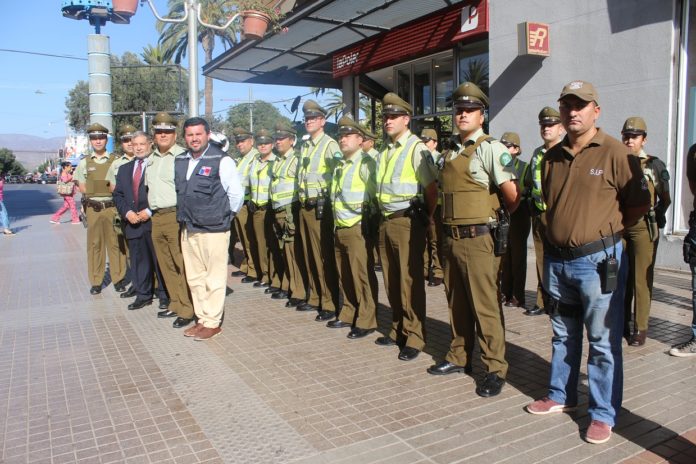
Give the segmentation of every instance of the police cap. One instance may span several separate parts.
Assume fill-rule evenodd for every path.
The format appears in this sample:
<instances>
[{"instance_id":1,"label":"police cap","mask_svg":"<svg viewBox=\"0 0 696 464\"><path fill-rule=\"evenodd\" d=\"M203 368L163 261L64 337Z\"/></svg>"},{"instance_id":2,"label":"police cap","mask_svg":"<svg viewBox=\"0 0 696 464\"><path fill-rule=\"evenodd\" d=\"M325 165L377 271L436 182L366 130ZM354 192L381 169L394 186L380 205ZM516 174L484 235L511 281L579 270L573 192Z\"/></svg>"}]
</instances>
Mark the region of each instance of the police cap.
<instances>
[{"instance_id":1,"label":"police cap","mask_svg":"<svg viewBox=\"0 0 696 464\"><path fill-rule=\"evenodd\" d=\"M303 113L305 117L326 117L327 111L323 108L315 101L310 99L306 101L303 105Z\"/></svg>"},{"instance_id":2,"label":"police cap","mask_svg":"<svg viewBox=\"0 0 696 464\"><path fill-rule=\"evenodd\" d=\"M296 132L295 128L291 125L284 122L280 122L275 125L275 129L274 138L279 139L296 136Z\"/></svg>"},{"instance_id":3,"label":"police cap","mask_svg":"<svg viewBox=\"0 0 696 464\"><path fill-rule=\"evenodd\" d=\"M127 137L131 137L137 130L135 127L129 124L124 124L119 127L119 137L122 138Z\"/></svg>"},{"instance_id":4,"label":"police cap","mask_svg":"<svg viewBox=\"0 0 696 464\"><path fill-rule=\"evenodd\" d=\"M434 140L434 141L438 141L438 136L437 132L433 129L423 129L420 136L423 141Z\"/></svg>"},{"instance_id":5,"label":"police cap","mask_svg":"<svg viewBox=\"0 0 696 464\"><path fill-rule=\"evenodd\" d=\"M587 102L593 101L598 104L598 94L592 83L587 82L578 80L579 81L573 81L565 85L558 100L560 101L567 96L572 95Z\"/></svg>"},{"instance_id":6,"label":"police cap","mask_svg":"<svg viewBox=\"0 0 696 464\"><path fill-rule=\"evenodd\" d=\"M107 135L109 132L108 128L99 123L92 123L87 129L87 133L90 135Z\"/></svg>"},{"instance_id":7,"label":"police cap","mask_svg":"<svg viewBox=\"0 0 696 464\"><path fill-rule=\"evenodd\" d=\"M239 142L253 137L253 134L248 130L244 128L240 127L235 127L233 130L233 136L236 142Z\"/></svg>"},{"instance_id":8,"label":"police cap","mask_svg":"<svg viewBox=\"0 0 696 464\"><path fill-rule=\"evenodd\" d=\"M157 113L153 119L153 123L152 128L155 130L176 130L177 126L177 120L173 116L165 112Z\"/></svg>"},{"instance_id":9,"label":"police cap","mask_svg":"<svg viewBox=\"0 0 696 464\"><path fill-rule=\"evenodd\" d=\"M360 126L353 118L345 115L339 119L338 124L338 135L357 134L365 138L365 129Z\"/></svg>"},{"instance_id":10,"label":"police cap","mask_svg":"<svg viewBox=\"0 0 696 464\"><path fill-rule=\"evenodd\" d=\"M540 112L538 116L539 124L542 125L553 125L557 124L561 122L560 117L560 113L556 109L546 106Z\"/></svg>"},{"instance_id":11,"label":"police cap","mask_svg":"<svg viewBox=\"0 0 696 464\"><path fill-rule=\"evenodd\" d=\"M500 142L506 145L510 144L515 146L519 148L520 146L520 139L519 135L515 132L506 132L500 137Z\"/></svg>"},{"instance_id":12,"label":"police cap","mask_svg":"<svg viewBox=\"0 0 696 464\"><path fill-rule=\"evenodd\" d=\"M262 128L257 130L255 135L255 139L257 144L268 144L273 143L273 134L269 131L265 129Z\"/></svg>"},{"instance_id":13,"label":"police cap","mask_svg":"<svg viewBox=\"0 0 696 464\"><path fill-rule=\"evenodd\" d=\"M643 118L637 116L633 116L626 119L621 132L624 134L647 135L647 126Z\"/></svg>"},{"instance_id":14,"label":"police cap","mask_svg":"<svg viewBox=\"0 0 696 464\"><path fill-rule=\"evenodd\" d=\"M412 106L401 98L395 93L390 92L383 97L382 104L382 113L385 115L409 115L409 116L413 114L413 110Z\"/></svg>"},{"instance_id":15,"label":"police cap","mask_svg":"<svg viewBox=\"0 0 696 464\"><path fill-rule=\"evenodd\" d=\"M483 109L489 106L489 101L486 95L476 84L469 82L464 82L455 89L452 96L453 104L454 108L466 108L477 109L475 108Z\"/></svg>"}]
</instances>

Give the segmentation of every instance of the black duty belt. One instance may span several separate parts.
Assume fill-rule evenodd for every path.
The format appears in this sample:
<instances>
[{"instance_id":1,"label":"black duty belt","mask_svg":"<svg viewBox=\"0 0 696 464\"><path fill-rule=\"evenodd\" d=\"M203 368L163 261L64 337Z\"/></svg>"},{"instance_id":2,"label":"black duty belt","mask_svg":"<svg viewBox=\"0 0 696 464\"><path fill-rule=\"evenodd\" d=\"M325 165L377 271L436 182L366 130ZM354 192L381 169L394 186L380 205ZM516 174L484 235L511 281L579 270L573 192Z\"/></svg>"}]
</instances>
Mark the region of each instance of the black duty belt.
<instances>
[{"instance_id":1,"label":"black duty belt","mask_svg":"<svg viewBox=\"0 0 696 464\"><path fill-rule=\"evenodd\" d=\"M544 243L544 252L557 259L572 260L593 254L606 249L621 241L622 235L621 233L617 233L611 236L576 247L559 247L551 244L546 241Z\"/></svg>"},{"instance_id":2,"label":"black duty belt","mask_svg":"<svg viewBox=\"0 0 696 464\"><path fill-rule=\"evenodd\" d=\"M160 208L152 211L153 215L157 214L161 214L173 212L176 212L176 207L174 206L172 207Z\"/></svg>"},{"instance_id":3,"label":"black duty belt","mask_svg":"<svg viewBox=\"0 0 696 464\"><path fill-rule=\"evenodd\" d=\"M116 206L112 200L103 201L99 201L90 199L87 199L85 203L88 207L92 208L96 212L98 212L104 209Z\"/></svg>"},{"instance_id":4,"label":"black duty belt","mask_svg":"<svg viewBox=\"0 0 696 464\"><path fill-rule=\"evenodd\" d=\"M312 197L314 198L309 198L305 200L302 202L302 206L306 209L311 209L317 206L317 197Z\"/></svg>"},{"instance_id":5,"label":"black duty belt","mask_svg":"<svg viewBox=\"0 0 696 464\"><path fill-rule=\"evenodd\" d=\"M402 218L407 216L407 214L408 208L404 208L406 209L399 210L386 216L384 219L388 221L394 219Z\"/></svg>"},{"instance_id":6,"label":"black duty belt","mask_svg":"<svg viewBox=\"0 0 696 464\"><path fill-rule=\"evenodd\" d=\"M468 238L473 238L490 234L490 229L488 225L482 224L478 224L476 225L443 225L444 231L446 235L455 239Z\"/></svg>"}]
</instances>

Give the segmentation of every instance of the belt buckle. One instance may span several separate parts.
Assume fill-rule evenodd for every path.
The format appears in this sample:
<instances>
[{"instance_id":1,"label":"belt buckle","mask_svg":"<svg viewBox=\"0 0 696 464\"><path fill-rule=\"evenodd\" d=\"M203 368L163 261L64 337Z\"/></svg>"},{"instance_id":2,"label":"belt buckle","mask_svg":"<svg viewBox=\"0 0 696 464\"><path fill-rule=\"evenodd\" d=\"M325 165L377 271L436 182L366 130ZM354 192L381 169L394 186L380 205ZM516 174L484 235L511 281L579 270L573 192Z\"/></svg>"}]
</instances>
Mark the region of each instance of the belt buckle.
<instances>
[{"instance_id":1,"label":"belt buckle","mask_svg":"<svg viewBox=\"0 0 696 464\"><path fill-rule=\"evenodd\" d=\"M453 225L455 226L451 226L451 229L452 237L458 240L460 239L459 226Z\"/></svg>"},{"instance_id":2,"label":"belt buckle","mask_svg":"<svg viewBox=\"0 0 696 464\"><path fill-rule=\"evenodd\" d=\"M469 237L471 238L475 238L477 235L476 230L476 226L474 225L470 225L469 228Z\"/></svg>"}]
</instances>

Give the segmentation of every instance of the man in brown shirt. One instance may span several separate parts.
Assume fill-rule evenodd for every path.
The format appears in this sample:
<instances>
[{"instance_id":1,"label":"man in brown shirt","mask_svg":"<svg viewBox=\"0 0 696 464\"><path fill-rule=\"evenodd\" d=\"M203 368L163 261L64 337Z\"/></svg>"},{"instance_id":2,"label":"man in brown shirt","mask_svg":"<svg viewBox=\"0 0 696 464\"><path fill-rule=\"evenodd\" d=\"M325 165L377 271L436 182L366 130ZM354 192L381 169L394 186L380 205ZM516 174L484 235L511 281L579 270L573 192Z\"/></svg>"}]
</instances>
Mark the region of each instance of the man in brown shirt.
<instances>
[{"instance_id":1,"label":"man in brown shirt","mask_svg":"<svg viewBox=\"0 0 696 464\"><path fill-rule=\"evenodd\" d=\"M562 142L549 149L542 161L542 190L547 209L547 220L543 285L546 295L545 307L551 318L553 332L551 369L548 395L528 405L526 410L533 414L547 414L572 410L577 406L577 391L582 353L583 326L586 330L589 343L588 366L589 398L588 412L592 420L584 438L591 443L603 443L609 440L622 401L623 375L621 342L623 333L623 284L618 282L619 267L622 251L621 234L625 226L634 224L649 208L650 203L647 185L644 181L638 161L621 142L605 134L596 124L600 111L597 92L591 83L574 80L563 88L559 101L561 121L568 134Z\"/></svg>"}]
</instances>

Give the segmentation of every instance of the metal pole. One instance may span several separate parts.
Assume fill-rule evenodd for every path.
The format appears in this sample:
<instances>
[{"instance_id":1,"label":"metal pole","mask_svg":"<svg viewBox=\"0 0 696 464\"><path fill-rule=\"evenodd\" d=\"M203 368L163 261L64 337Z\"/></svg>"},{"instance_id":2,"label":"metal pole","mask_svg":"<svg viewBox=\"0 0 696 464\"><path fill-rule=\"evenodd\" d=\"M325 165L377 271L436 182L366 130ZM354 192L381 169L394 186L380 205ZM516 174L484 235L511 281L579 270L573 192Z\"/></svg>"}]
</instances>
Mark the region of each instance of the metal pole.
<instances>
[{"instance_id":1,"label":"metal pole","mask_svg":"<svg viewBox=\"0 0 696 464\"><path fill-rule=\"evenodd\" d=\"M197 53L198 49L197 34L197 19L195 14L188 14L188 48L189 70L189 117L194 117L199 115L198 74L198 58ZM192 12L198 11L198 7L197 0L190 0L189 7Z\"/></svg>"},{"instance_id":2,"label":"metal pole","mask_svg":"<svg viewBox=\"0 0 696 464\"><path fill-rule=\"evenodd\" d=\"M99 123L109 129L109 142L112 143L113 128L112 117L111 73L110 64L110 50L109 37L105 35L91 34L88 37L88 59L89 101L90 123Z\"/></svg>"},{"instance_id":3,"label":"metal pole","mask_svg":"<svg viewBox=\"0 0 696 464\"><path fill-rule=\"evenodd\" d=\"M250 127L249 131L253 133L253 108L252 93L252 89L253 88L249 87L249 117L250 121L249 122Z\"/></svg>"}]
</instances>

